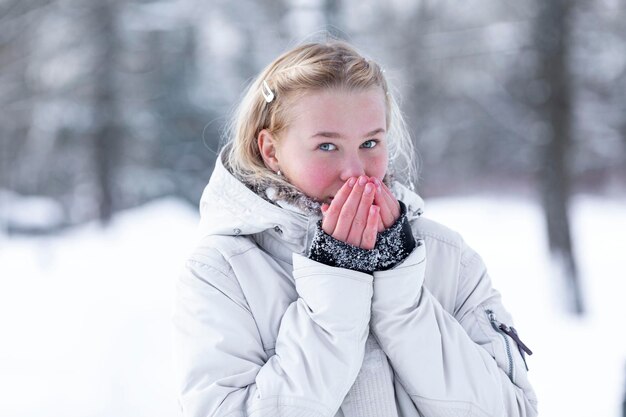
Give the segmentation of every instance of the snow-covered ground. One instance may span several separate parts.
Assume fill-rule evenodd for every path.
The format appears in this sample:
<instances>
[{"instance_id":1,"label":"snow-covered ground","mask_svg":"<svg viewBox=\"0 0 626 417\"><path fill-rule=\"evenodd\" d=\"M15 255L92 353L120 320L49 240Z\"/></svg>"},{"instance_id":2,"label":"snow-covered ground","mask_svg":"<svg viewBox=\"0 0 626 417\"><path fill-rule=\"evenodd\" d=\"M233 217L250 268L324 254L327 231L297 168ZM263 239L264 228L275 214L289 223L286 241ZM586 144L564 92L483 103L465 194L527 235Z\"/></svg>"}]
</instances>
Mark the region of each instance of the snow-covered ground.
<instances>
[{"instance_id":1,"label":"snow-covered ground","mask_svg":"<svg viewBox=\"0 0 626 417\"><path fill-rule=\"evenodd\" d=\"M13 417L168 417L180 415L175 396L171 363L170 318L174 282L186 255L194 245L196 212L178 201L164 200L119 215L107 230L91 224L50 238L0 238L0 416ZM558 301L561 291L552 273L543 238L543 221L535 203L499 196L427 200L426 215L461 232L468 243L483 256L495 284L514 317L522 338L536 353L529 359L530 375L540 400L540 416L619 417L626 375L626 287L623 252L626 245L626 199L608 200L582 196L575 199L572 214L576 246L589 314L581 320L564 315Z\"/></svg>"}]
</instances>

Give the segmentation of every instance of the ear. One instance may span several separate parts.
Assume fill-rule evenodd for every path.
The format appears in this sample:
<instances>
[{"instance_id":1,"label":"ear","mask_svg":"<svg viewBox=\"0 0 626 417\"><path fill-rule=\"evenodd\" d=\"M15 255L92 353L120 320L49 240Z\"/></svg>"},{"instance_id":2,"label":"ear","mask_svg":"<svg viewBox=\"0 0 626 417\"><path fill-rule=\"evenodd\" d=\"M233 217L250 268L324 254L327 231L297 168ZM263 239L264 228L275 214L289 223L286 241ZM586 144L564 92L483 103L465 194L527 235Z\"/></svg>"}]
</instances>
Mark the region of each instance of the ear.
<instances>
[{"instance_id":1,"label":"ear","mask_svg":"<svg viewBox=\"0 0 626 417\"><path fill-rule=\"evenodd\" d=\"M269 169L275 172L279 170L279 165L278 160L276 155L277 149L277 142L275 138L267 129L264 129L259 132L257 140L258 147L265 164Z\"/></svg>"}]
</instances>

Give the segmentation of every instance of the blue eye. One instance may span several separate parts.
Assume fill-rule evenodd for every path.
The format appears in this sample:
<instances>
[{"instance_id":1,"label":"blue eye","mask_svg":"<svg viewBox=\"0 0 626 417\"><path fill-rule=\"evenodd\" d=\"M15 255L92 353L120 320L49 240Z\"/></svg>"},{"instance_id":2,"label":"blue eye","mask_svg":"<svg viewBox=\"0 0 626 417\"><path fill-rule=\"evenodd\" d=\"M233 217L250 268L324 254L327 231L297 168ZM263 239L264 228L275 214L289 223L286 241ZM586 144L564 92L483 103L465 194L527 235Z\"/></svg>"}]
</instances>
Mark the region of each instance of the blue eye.
<instances>
[{"instance_id":1,"label":"blue eye","mask_svg":"<svg viewBox=\"0 0 626 417\"><path fill-rule=\"evenodd\" d=\"M378 141L376 140L369 140L365 142L361 145L361 147L366 148L374 148L376 145L377 147Z\"/></svg>"},{"instance_id":2,"label":"blue eye","mask_svg":"<svg viewBox=\"0 0 626 417\"><path fill-rule=\"evenodd\" d=\"M319 149L325 151L329 151L336 150L337 148L334 144L328 143L324 143L319 145Z\"/></svg>"}]
</instances>

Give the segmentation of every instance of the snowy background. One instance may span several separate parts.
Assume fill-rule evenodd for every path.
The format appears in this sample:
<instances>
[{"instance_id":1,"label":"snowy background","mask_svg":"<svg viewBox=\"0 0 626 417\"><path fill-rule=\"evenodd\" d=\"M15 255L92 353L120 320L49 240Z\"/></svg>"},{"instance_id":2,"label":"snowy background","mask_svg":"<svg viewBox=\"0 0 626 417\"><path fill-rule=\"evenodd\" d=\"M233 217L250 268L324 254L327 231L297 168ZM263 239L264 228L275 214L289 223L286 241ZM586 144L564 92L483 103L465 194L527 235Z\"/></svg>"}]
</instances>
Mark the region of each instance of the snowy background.
<instances>
[{"instance_id":1,"label":"snowy background","mask_svg":"<svg viewBox=\"0 0 626 417\"><path fill-rule=\"evenodd\" d=\"M194 209L178 200L166 199L116 215L108 229L90 223L48 238L0 238L0 393L0 416L13 417L167 417L180 415L172 378L170 320L174 282L188 252L192 249L198 217ZM483 256L495 284L515 318L522 338L536 353L529 358L530 376L540 400L541 417L620 417L626 371L626 338L623 321L626 314L623 247L626 233L626 200L579 196L572 201L573 227L589 313L582 319L571 318L556 304L558 287L554 282L544 241L541 211L530 199L486 195L470 197L426 200L426 215L461 232L469 244Z\"/></svg>"},{"instance_id":2,"label":"snowy background","mask_svg":"<svg viewBox=\"0 0 626 417\"><path fill-rule=\"evenodd\" d=\"M327 34L347 40L381 65L398 95L420 157L419 191L427 201L426 214L459 231L484 258L524 341L536 352L529 360L531 379L538 393L542 417L626 417L622 403L626 389L626 275L623 271L626 225L626 0L465 0L263 0L0 0L0 417L159 417L179 415L171 366L170 319L174 282L194 242L198 199L212 171L216 153L232 110L250 79L279 54L303 41L324 39ZM571 228L574 258L580 274L584 311L574 316L564 302L575 286L565 287L549 255L546 218L553 224L551 241L563 253L570 253L564 237Z\"/></svg>"}]
</instances>

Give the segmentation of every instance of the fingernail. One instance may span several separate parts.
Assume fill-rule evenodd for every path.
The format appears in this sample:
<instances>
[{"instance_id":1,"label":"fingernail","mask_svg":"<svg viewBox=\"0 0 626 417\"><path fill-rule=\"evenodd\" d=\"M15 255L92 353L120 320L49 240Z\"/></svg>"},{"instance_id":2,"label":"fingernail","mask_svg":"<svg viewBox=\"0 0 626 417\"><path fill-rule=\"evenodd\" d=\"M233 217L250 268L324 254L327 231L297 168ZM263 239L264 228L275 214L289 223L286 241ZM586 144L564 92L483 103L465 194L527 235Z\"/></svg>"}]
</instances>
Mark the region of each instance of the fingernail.
<instances>
[{"instance_id":1,"label":"fingernail","mask_svg":"<svg viewBox=\"0 0 626 417\"><path fill-rule=\"evenodd\" d=\"M369 194L373 191L374 187L375 186L370 183L368 183L365 187L365 191L364 189L365 194Z\"/></svg>"},{"instance_id":2,"label":"fingernail","mask_svg":"<svg viewBox=\"0 0 626 417\"><path fill-rule=\"evenodd\" d=\"M373 215L375 215L377 211L378 207L379 206L372 205L370 208L370 213Z\"/></svg>"},{"instance_id":3,"label":"fingernail","mask_svg":"<svg viewBox=\"0 0 626 417\"><path fill-rule=\"evenodd\" d=\"M360 176L359 179L359 185L363 186L364 185L368 182L368 181L367 177L363 176Z\"/></svg>"},{"instance_id":4,"label":"fingernail","mask_svg":"<svg viewBox=\"0 0 626 417\"><path fill-rule=\"evenodd\" d=\"M348 180L348 185L349 187L353 187L355 185L356 181L357 180L353 177Z\"/></svg>"}]
</instances>

